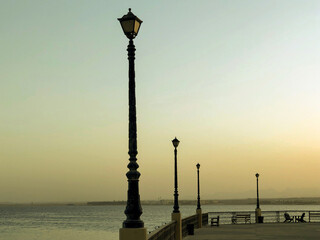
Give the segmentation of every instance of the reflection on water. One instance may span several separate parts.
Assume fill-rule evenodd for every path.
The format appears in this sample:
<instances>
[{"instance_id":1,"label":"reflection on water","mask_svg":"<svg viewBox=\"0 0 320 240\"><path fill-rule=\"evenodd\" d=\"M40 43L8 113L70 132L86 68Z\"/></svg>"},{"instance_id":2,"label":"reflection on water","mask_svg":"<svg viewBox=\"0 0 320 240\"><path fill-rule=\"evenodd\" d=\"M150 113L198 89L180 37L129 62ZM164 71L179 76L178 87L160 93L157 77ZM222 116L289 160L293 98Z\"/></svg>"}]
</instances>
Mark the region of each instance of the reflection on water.
<instances>
[{"instance_id":1,"label":"reflection on water","mask_svg":"<svg viewBox=\"0 0 320 240\"><path fill-rule=\"evenodd\" d=\"M118 240L118 232L125 218L124 212L125 206L30 206L14 206L6 207L2 206L0 209L0 240L57 240L61 239L76 240L85 240L89 239L98 240ZM169 222L171 218L172 206L155 205L157 206L143 206L143 213L142 218L148 231L152 231L157 227ZM255 205L202 205L203 212L224 211L254 211ZM290 210L319 210L320 206L314 205L291 205L287 206L281 205L267 205L260 208L265 211ZM180 209L183 218L195 214L196 206L182 205Z\"/></svg>"}]
</instances>

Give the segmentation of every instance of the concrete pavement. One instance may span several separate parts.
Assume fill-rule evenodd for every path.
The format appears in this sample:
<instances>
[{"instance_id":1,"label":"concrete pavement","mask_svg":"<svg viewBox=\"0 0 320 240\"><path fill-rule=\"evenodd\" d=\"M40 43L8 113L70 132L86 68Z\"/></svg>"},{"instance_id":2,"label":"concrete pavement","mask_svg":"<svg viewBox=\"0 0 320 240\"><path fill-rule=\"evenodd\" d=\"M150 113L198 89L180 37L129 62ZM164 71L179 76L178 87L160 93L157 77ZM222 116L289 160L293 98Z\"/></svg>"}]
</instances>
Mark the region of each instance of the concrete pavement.
<instances>
[{"instance_id":1,"label":"concrete pavement","mask_svg":"<svg viewBox=\"0 0 320 240\"><path fill-rule=\"evenodd\" d=\"M264 224L243 224L221 225L219 227L215 227L207 226L200 229L195 229L195 235L186 236L183 240L320 240L320 223L266 223Z\"/></svg>"}]
</instances>

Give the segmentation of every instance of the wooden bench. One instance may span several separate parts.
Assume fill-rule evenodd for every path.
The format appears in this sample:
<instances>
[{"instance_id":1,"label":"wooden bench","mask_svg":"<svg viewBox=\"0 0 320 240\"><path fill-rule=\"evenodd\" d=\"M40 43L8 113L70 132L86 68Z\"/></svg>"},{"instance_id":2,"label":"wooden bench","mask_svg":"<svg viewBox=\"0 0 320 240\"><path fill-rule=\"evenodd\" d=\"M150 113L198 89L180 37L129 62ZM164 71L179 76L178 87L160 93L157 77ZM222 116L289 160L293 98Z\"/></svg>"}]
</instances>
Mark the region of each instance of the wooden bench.
<instances>
[{"instance_id":1,"label":"wooden bench","mask_svg":"<svg viewBox=\"0 0 320 240\"><path fill-rule=\"evenodd\" d=\"M309 222L310 222L314 219L318 219L320 222L320 212L311 212L310 210L309 215Z\"/></svg>"},{"instance_id":2,"label":"wooden bench","mask_svg":"<svg viewBox=\"0 0 320 240\"><path fill-rule=\"evenodd\" d=\"M219 216L215 217L212 217L211 220L211 226L218 226L219 228Z\"/></svg>"},{"instance_id":3,"label":"wooden bench","mask_svg":"<svg viewBox=\"0 0 320 240\"><path fill-rule=\"evenodd\" d=\"M235 214L237 215L233 215L231 219L233 225L234 224L238 223L239 220L243 220L245 224L248 223L252 224L251 223L251 215L249 214Z\"/></svg>"}]
</instances>

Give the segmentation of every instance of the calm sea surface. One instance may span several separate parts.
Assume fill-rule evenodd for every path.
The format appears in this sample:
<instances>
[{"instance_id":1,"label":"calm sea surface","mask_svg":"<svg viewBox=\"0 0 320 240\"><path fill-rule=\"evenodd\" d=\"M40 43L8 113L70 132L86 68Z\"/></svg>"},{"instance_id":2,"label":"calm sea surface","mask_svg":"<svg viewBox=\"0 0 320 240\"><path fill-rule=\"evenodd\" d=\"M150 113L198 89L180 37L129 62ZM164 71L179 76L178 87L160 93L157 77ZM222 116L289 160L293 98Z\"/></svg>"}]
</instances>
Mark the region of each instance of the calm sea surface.
<instances>
[{"instance_id":1,"label":"calm sea surface","mask_svg":"<svg viewBox=\"0 0 320 240\"><path fill-rule=\"evenodd\" d=\"M0 240L89 240L118 240L118 232L125 218L124 212L125 206L14 206L6 207L0 206ZM148 231L151 231L165 223L170 222L172 206L155 205L157 206L143 206L143 214L141 218L143 220ZM255 205L202 205L203 212L224 211L254 211ZM320 205L266 205L261 207L263 211L290 210L320 210ZM196 206L182 205L180 209L183 218L195 214Z\"/></svg>"}]
</instances>

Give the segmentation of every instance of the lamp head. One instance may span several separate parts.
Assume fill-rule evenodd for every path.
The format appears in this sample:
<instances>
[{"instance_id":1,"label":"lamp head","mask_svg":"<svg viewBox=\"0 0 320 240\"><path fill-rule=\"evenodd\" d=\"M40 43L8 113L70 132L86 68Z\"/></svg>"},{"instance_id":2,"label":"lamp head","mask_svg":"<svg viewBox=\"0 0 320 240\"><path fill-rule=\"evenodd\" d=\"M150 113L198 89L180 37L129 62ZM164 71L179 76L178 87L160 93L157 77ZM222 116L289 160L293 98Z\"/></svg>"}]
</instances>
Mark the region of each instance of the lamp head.
<instances>
[{"instance_id":1,"label":"lamp head","mask_svg":"<svg viewBox=\"0 0 320 240\"><path fill-rule=\"evenodd\" d=\"M200 167L200 164L199 163L196 165L197 169L201 168Z\"/></svg>"},{"instance_id":2,"label":"lamp head","mask_svg":"<svg viewBox=\"0 0 320 240\"><path fill-rule=\"evenodd\" d=\"M119 20L124 33L129 39L134 39L137 35L139 31L142 21L136 16L131 12L131 8L129 8L129 12L121 18L118 18L118 21Z\"/></svg>"},{"instance_id":3,"label":"lamp head","mask_svg":"<svg viewBox=\"0 0 320 240\"><path fill-rule=\"evenodd\" d=\"M172 140L173 145L176 149L178 146L180 141L175 137L176 138Z\"/></svg>"},{"instance_id":4,"label":"lamp head","mask_svg":"<svg viewBox=\"0 0 320 240\"><path fill-rule=\"evenodd\" d=\"M258 179L259 175L257 172L255 175Z\"/></svg>"}]
</instances>

